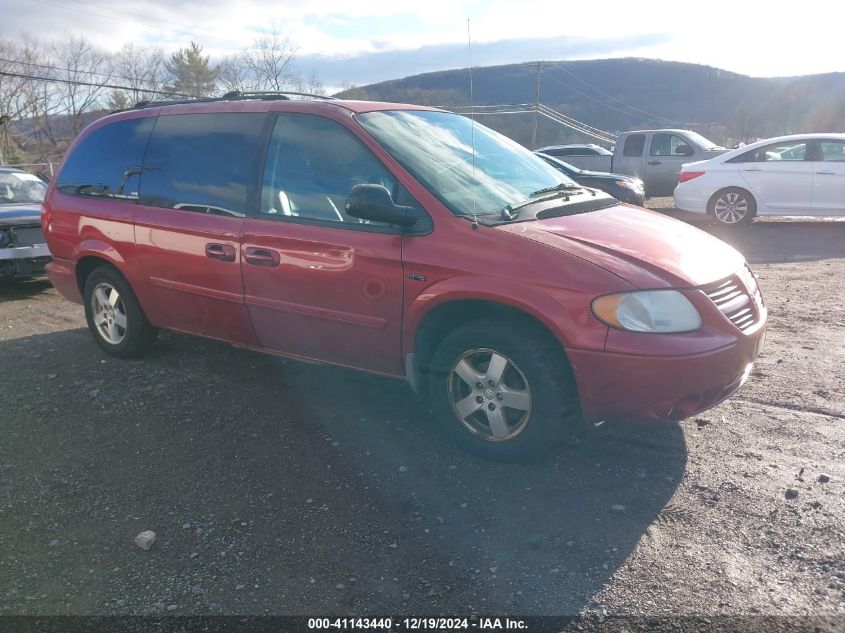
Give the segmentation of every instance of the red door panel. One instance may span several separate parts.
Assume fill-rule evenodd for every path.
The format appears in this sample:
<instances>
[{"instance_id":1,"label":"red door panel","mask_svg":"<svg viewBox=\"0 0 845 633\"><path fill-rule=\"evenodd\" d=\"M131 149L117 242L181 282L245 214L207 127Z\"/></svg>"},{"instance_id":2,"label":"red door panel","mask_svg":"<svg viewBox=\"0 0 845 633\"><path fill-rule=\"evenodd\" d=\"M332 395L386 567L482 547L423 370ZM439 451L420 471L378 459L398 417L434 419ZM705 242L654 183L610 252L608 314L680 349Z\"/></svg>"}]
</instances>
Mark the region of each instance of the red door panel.
<instances>
[{"instance_id":1,"label":"red door panel","mask_svg":"<svg viewBox=\"0 0 845 633\"><path fill-rule=\"evenodd\" d=\"M397 375L402 375L401 347L402 287L401 236L322 226L314 226L279 220L246 219L243 224L242 251L245 300L254 329L262 346L287 354Z\"/></svg>"},{"instance_id":2,"label":"red door panel","mask_svg":"<svg viewBox=\"0 0 845 633\"><path fill-rule=\"evenodd\" d=\"M244 303L240 264L239 238L243 218L208 215L195 212L138 205L135 209L135 235L137 256L142 268L149 298L144 307L151 322L158 326L202 335L247 345L256 344Z\"/></svg>"}]
</instances>

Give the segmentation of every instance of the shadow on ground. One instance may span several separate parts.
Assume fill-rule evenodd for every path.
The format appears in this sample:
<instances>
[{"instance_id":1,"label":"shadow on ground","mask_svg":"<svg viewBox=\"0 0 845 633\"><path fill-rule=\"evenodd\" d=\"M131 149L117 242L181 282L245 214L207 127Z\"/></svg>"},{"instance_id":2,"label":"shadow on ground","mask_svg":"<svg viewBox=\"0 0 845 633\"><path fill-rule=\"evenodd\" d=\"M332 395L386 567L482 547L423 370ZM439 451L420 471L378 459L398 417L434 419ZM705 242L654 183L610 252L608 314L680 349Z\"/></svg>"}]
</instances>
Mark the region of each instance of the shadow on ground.
<instances>
[{"instance_id":1,"label":"shadow on ground","mask_svg":"<svg viewBox=\"0 0 845 633\"><path fill-rule=\"evenodd\" d=\"M667 504L685 471L686 449L679 426L602 428L571 439L553 460L528 466L482 462L442 443L425 407L403 383L338 369L289 362L187 337L167 334L153 355L143 361L118 361L102 355L86 331L78 329L0 343L0 377L6 396L0 419L0 504L4 510L0 535L0 612L42 614L70 613L409 614L479 613L572 614L582 608L618 568ZM133 544L133 536L148 528L158 533L157 543L146 553Z\"/></svg>"},{"instance_id":2,"label":"shadow on ground","mask_svg":"<svg viewBox=\"0 0 845 633\"><path fill-rule=\"evenodd\" d=\"M16 301L33 297L44 292L53 286L46 277L39 277L30 279L0 278L0 302Z\"/></svg>"}]
</instances>

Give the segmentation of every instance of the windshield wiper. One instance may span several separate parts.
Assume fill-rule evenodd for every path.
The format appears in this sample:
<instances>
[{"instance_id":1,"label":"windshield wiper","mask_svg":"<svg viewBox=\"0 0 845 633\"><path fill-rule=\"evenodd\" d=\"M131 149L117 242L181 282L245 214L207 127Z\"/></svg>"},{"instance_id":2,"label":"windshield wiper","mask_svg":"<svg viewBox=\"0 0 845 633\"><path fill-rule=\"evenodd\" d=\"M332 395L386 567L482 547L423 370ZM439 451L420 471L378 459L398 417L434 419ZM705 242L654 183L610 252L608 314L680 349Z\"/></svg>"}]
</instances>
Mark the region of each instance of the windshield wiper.
<instances>
[{"instance_id":1,"label":"windshield wiper","mask_svg":"<svg viewBox=\"0 0 845 633\"><path fill-rule=\"evenodd\" d=\"M547 193L560 192L573 191L582 189L582 187L578 185L570 183L560 183L560 184L553 186L542 188L531 193L529 197L533 198Z\"/></svg>"},{"instance_id":2,"label":"windshield wiper","mask_svg":"<svg viewBox=\"0 0 845 633\"><path fill-rule=\"evenodd\" d=\"M517 217L521 209L538 202L564 196L569 200L568 194L577 191L584 190L581 186L569 183L561 183L557 185L540 189L531 193L528 200L518 205L508 205L502 210L501 214L502 220L512 220ZM543 196L541 199L534 199L539 196Z\"/></svg>"}]
</instances>

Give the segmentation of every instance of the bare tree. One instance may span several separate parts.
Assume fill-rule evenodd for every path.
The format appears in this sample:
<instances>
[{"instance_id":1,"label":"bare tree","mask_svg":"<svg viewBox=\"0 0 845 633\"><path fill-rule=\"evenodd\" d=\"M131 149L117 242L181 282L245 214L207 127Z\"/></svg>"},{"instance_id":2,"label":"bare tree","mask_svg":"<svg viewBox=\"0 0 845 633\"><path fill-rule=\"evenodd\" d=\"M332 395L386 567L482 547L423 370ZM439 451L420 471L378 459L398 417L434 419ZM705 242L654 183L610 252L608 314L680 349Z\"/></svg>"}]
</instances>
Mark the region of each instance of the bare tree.
<instances>
[{"instance_id":1,"label":"bare tree","mask_svg":"<svg viewBox=\"0 0 845 633\"><path fill-rule=\"evenodd\" d=\"M235 91L242 92L260 90L248 66L245 62L243 53L225 57L220 62L219 67L218 86L223 93Z\"/></svg>"},{"instance_id":2,"label":"bare tree","mask_svg":"<svg viewBox=\"0 0 845 633\"><path fill-rule=\"evenodd\" d=\"M288 88L297 86L300 79L294 71L294 64L297 49L288 36L280 33L274 29L270 34L257 39L252 47L242 51L241 57L243 65L257 90L282 91Z\"/></svg>"},{"instance_id":3,"label":"bare tree","mask_svg":"<svg viewBox=\"0 0 845 633\"><path fill-rule=\"evenodd\" d=\"M52 49L53 63L56 75L64 81L57 84L61 102L70 120L71 131L74 137L82 130L86 123L84 115L98 104L104 96L106 89L103 85L109 83L112 74L110 57L105 53L96 49L84 38L70 35L64 40L53 45Z\"/></svg>"},{"instance_id":4,"label":"bare tree","mask_svg":"<svg viewBox=\"0 0 845 633\"><path fill-rule=\"evenodd\" d=\"M164 56L160 48L138 46L129 42L114 55L114 74L116 83L131 89L126 92L126 97L129 102L135 103L153 98L156 92L163 91L167 73Z\"/></svg>"}]
</instances>

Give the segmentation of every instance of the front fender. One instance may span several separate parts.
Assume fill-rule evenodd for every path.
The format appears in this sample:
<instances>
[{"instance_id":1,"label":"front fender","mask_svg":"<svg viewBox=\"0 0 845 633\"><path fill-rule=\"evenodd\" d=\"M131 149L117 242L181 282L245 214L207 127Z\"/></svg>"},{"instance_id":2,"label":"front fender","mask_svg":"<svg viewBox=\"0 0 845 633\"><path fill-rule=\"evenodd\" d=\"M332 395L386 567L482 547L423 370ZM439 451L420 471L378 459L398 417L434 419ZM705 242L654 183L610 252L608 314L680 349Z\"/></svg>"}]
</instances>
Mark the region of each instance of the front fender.
<instances>
[{"instance_id":1,"label":"front fender","mask_svg":"<svg viewBox=\"0 0 845 633\"><path fill-rule=\"evenodd\" d=\"M439 281L425 289L406 305L403 329L403 348L408 354L414 351L416 335L423 320L434 309L450 302L472 300L489 302L516 309L532 317L542 324L551 332L564 348L603 349L608 327L593 317L589 307L593 296L570 290L535 286L516 279L510 280L498 277L458 276Z\"/></svg>"}]
</instances>

